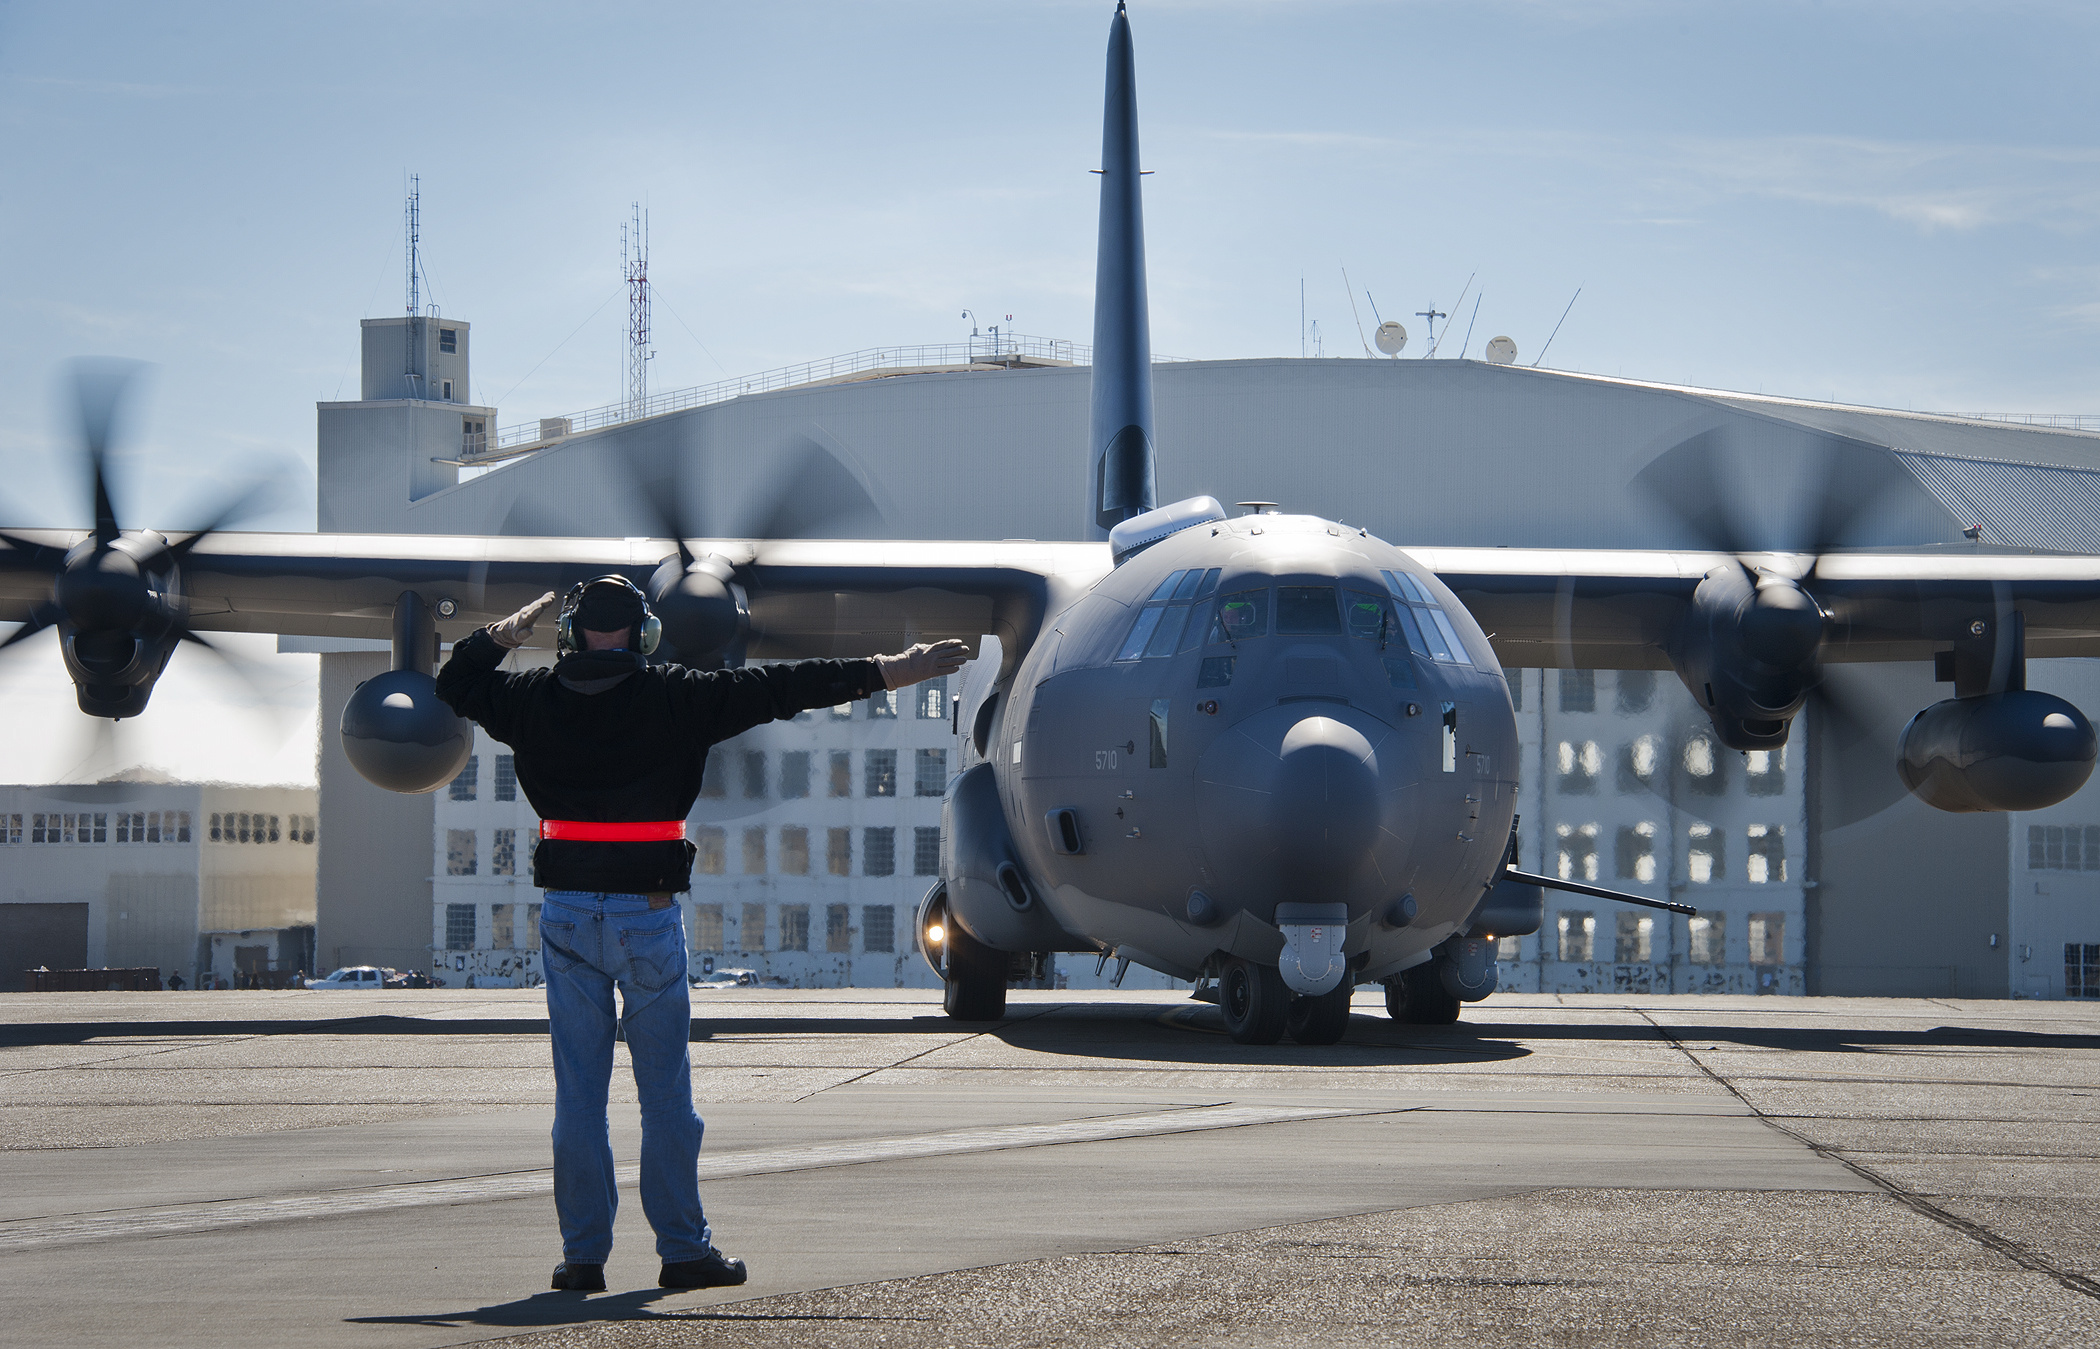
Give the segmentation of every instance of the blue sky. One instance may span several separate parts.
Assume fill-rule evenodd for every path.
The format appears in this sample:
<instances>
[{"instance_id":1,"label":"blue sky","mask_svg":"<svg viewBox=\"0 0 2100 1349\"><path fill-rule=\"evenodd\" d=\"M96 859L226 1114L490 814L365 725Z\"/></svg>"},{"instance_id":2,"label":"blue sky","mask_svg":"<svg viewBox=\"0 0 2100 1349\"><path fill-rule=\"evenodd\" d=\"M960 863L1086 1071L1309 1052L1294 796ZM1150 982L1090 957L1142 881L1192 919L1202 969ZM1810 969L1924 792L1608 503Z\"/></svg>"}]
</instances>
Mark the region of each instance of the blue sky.
<instances>
[{"instance_id":1,"label":"blue sky","mask_svg":"<svg viewBox=\"0 0 2100 1349\"><path fill-rule=\"evenodd\" d=\"M872 345L960 339L964 307L1046 337L1089 336L1102 57L1110 5L1086 2L628 5L14 3L0 4L0 117L6 148L0 271L0 489L9 523L80 523L65 464L60 363L78 354L135 356L155 367L132 419L129 521L178 526L228 476L258 463L311 464L315 402L355 394L356 319L400 312L402 179L421 174L426 268L442 311L474 324L475 395L509 423L611 402L621 390L620 226L633 199L649 204L658 295L654 387L679 387ZM1546 358L1547 365L1813 397L1959 411L2100 412L2100 144L2092 66L2100 11L2070 4L1858 3L1139 3L1134 3L1156 347L1174 355L1224 358L1298 353L1300 279L1331 356L1359 349L1341 270L1422 344L1419 309L1480 310L1468 354L1506 333L1529 362L1579 285L1583 294ZM0 688L54 675L34 658L0 668ZM35 778L50 759L23 749L0 778Z\"/></svg>"}]
</instances>

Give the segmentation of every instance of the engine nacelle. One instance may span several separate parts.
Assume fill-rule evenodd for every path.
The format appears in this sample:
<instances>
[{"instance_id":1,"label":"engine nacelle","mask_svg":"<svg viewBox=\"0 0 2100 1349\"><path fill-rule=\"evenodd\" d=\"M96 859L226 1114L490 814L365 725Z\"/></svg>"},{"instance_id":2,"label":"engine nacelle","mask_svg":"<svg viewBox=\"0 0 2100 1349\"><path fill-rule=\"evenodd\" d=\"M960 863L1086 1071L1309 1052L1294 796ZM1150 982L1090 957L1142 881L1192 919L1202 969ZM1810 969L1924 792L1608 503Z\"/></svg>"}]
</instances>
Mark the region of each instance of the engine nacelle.
<instances>
[{"instance_id":1,"label":"engine nacelle","mask_svg":"<svg viewBox=\"0 0 2100 1349\"><path fill-rule=\"evenodd\" d=\"M472 749L471 725L438 698L434 677L416 669L395 669L360 683L344 707L340 728L343 750L353 766L368 781L387 790L407 794L429 793L451 781L465 763Z\"/></svg>"},{"instance_id":2,"label":"engine nacelle","mask_svg":"<svg viewBox=\"0 0 2100 1349\"><path fill-rule=\"evenodd\" d=\"M1929 805L1951 812L2038 810L2064 800L2084 785L2093 772L2100 745L2091 722L2075 705L2047 693L2018 689L2005 692L1946 700L1925 709L1909 722L1898 742L1898 771L1909 790Z\"/></svg>"}]
</instances>

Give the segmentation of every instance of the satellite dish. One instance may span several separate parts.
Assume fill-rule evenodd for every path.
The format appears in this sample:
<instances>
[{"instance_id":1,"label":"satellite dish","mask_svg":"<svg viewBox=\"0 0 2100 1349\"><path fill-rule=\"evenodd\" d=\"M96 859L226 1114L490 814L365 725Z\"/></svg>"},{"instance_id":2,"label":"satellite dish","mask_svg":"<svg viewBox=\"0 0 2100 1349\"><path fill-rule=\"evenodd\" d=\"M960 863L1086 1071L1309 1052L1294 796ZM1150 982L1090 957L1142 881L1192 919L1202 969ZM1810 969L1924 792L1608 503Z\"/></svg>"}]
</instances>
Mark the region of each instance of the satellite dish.
<instances>
[{"instance_id":1,"label":"satellite dish","mask_svg":"<svg viewBox=\"0 0 2100 1349\"><path fill-rule=\"evenodd\" d=\"M1486 360L1491 364L1502 365L1511 365L1517 358L1517 346L1508 336L1498 336L1493 338L1486 344L1485 351Z\"/></svg>"},{"instance_id":2,"label":"satellite dish","mask_svg":"<svg viewBox=\"0 0 2100 1349\"><path fill-rule=\"evenodd\" d=\"M1405 328L1397 321L1386 321L1379 326L1374 335L1374 343L1379 351L1387 355L1397 355L1405 346L1408 339Z\"/></svg>"}]
</instances>

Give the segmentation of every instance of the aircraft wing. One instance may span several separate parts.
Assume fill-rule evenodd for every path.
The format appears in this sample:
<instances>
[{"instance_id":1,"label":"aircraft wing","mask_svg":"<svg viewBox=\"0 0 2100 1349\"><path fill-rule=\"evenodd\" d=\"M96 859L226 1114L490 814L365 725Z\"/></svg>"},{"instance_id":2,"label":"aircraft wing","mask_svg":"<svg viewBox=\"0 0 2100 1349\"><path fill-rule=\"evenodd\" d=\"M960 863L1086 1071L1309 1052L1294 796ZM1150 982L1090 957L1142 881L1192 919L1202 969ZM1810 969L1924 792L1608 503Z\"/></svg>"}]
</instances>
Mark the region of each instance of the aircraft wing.
<instances>
[{"instance_id":1,"label":"aircraft wing","mask_svg":"<svg viewBox=\"0 0 2100 1349\"><path fill-rule=\"evenodd\" d=\"M434 605L449 598L457 609L438 624L449 639L507 615L548 590L559 592L590 577L617 571L642 585L678 547L669 539L222 532L202 540L181 567L190 625L195 630L372 639L388 639L394 602L404 590L415 589ZM746 592L751 621L749 654L757 658L854 657L896 650L913 642L998 635L1010 661L1032 641L1056 586L1089 584L1111 566L1107 544L1035 542L689 540L694 556L722 558ZM16 552L13 566L0 567L0 620L21 621L50 596L50 571ZM85 537L84 531L24 531L13 536L48 551L48 563ZM535 645L552 645L552 624L536 633Z\"/></svg>"},{"instance_id":2,"label":"aircraft wing","mask_svg":"<svg viewBox=\"0 0 2100 1349\"><path fill-rule=\"evenodd\" d=\"M1806 578L1804 584L1833 617L1820 657L1827 662L1925 660L1964 634L1975 619L2016 607L2025 615L2027 655L2038 657L2100 657L2100 556L1952 551L1833 553L1818 559L1799 554L1757 554L1746 560L1784 575ZM1735 559L1719 553L1620 550L1409 547L1408 551L1455 591L1490 637L1506 667L1670 669L1663 644L1706 573Z\"/></svg>"}]
</instances>

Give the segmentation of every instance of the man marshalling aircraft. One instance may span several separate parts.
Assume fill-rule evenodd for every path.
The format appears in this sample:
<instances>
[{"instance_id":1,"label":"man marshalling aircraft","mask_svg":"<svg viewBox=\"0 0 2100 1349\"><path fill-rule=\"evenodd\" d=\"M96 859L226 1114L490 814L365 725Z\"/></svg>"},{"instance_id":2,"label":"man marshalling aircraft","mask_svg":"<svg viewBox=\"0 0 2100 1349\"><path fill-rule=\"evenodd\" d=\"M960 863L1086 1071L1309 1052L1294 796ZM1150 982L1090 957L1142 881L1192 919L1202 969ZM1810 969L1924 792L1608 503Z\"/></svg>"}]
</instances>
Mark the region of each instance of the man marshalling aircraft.
<instances>
[{"instance_id":1,"label":"man marshalling aircraft","mask_svg":"<svg viewBox=\"0 0 2100 1349\"><path fill-rule=\"evenodd\" d=\"M1652 496L1716 543L1712 553L1400 547L1337 521L1254 508L1233 518L1209 496L1157 506L1134 68L1128 19L1118 4L1108 46L1090 437L1094 542L885 542L671 537L658 540L234 533L215 526L177 537L119 526L103 476L114 394L82 397L95 515L92 530L6 532L0 618L24 623L7 645L55 628L83 713L111 719L138 715L176 647L224 631L393 639L393 670L358 687L340 716L345 750L362 775L391 791L428 792L450 780L469 754L470 732L434 695L436 643L594 575L620 571L647 589L675 656L687 665L875 653L924 639L998 640L954 705L961 769L943 803L941 875L917 916L951 1016L997 1019L1008 987L1050 952L1097 952L1201 983L1238 1041L1330 1043L1342 1035L1354 986L1378 981L1397 1019L1445 1023L1496 986L1491 938L1535 931L1545 884L1690 913L1688 908L1511 871L1518 732L1500 661L1558 668L1673 668L1731 749L1778 747L1833 661L1934 660L1957 696L1921 711L1901 736L1895 767L1913 794L1947 811L2035 809L2065 799L2092 773L2096 733L2076 706L2024 686L2026 656L2100 656L2100 566L2087 557L1835 552L1849 516L1831 477L1813 494L1810 536L1788 553L1751 553L1709 485L1704 441L1686 442L1643 473Z\"/></svg>"}]
</instances>

